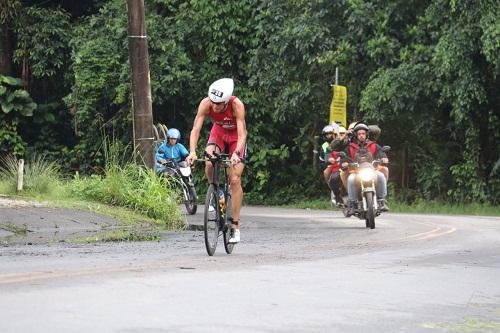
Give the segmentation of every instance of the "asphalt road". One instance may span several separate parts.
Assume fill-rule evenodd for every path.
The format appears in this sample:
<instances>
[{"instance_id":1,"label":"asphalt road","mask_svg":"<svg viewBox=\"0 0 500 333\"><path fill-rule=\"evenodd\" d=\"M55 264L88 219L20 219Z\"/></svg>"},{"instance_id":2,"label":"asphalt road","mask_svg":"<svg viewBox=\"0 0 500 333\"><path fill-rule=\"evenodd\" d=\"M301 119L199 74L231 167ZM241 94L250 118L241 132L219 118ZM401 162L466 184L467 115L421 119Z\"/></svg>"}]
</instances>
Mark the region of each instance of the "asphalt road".
<instances>
[{"instance_id":1,"label":"asphalt road","mask_svg":"<svg viewBox=\"0 0 500 333\"><path fill-rule=\"evenodd\" d=\"M500 219L488 217L386 214L377 218L377 229L365 229L363 220L343 218L340 212L256 207L244 207L242 214L242 242L236 246L232 255L226 255L221 243L214 257L208 257L205 251L202 232L195 225L201 225L202 213L186 219L193 226L190 230L165 234L163 240L156 242L73 244L66 242L7 244L0 248L0 332L219 332L227 330L235 332L500 332ZM7 214L7 208L0 210L0 223ZM91 217L80 217L79 222Z\"/></svg>"}]
</instances>

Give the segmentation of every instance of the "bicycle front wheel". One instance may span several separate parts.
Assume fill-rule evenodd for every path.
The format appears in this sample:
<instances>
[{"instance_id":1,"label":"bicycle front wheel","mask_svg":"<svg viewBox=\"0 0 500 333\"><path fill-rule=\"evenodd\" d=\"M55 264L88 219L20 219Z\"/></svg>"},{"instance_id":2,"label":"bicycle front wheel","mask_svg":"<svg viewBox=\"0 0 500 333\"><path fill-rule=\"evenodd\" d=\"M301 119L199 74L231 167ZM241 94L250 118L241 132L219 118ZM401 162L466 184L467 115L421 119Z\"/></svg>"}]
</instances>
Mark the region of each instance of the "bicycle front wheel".
<instances>
[{"instance_id":1,"label":"bicycle front wheel","mask_svg":"<svg viewBox=\"0 0 500 333\"><path fill-rule=\"evenodd\" d=\"M215 252L219 235L219 231L220 209L218 202L218 197L216 189L214 185L210 184L207 191L206 200L204 210L204 230L205 244L207 252L209 256L213 256Z\"/></svg>"}]
</instances>

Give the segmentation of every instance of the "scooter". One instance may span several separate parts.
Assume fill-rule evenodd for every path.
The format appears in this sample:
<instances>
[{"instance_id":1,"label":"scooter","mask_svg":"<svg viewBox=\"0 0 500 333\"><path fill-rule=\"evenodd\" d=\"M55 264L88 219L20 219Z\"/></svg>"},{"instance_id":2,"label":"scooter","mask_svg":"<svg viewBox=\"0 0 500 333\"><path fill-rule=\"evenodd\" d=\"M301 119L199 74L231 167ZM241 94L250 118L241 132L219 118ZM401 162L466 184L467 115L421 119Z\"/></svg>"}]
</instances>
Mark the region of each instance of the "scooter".
<instances>
[{"instance_id":1,"label":"scooter","mask_svg":"<svg viewBox=\"0 0 500 333\"><path fill-rule=\"evenodd\" d=\"M175 179L178 179L182 187L184 203L187 211L189 215L194 215L197 210L197 196L195 187L192 178L191 169L189 165L185 162L179 162L179 163L174 160L167 160L167 162L161 164L165 166L164 172Z\"/></svg>"}]
</instances>

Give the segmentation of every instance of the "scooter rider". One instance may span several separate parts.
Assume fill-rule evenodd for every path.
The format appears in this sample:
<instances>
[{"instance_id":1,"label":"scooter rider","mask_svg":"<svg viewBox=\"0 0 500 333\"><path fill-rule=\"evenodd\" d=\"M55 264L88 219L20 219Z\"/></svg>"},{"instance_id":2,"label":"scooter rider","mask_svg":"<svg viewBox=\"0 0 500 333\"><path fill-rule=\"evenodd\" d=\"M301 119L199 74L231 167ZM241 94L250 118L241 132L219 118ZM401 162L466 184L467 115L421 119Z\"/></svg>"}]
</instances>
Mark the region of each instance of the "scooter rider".
<instances>
[{"instance_id":1,"label":"scooter rider","mask_svg":"<svg viewBox=\"0 0 500 333\"><path fill-rule=\"evenodd\" d=\"M169 160L173 160L180 165L188 165L183 161L189 154L185 146L179 143L181 135L179 130L175 128L170 128L167 132L167 141L162 143L158 148L156 154L156 160L155 169L157 173L161 174L165 172L168 173L168 169L163 165Z\"/></svg>"},{"instance_id":2,"label":"scooter rider","mask_svg":"<svg viewBox=\"0 0 500 333\"><path fill-rule=\"evenodd\" d=\"M369 140L374 141L372 142L378 143L378 138L380 137L381 131L380 127L377 125L369 125ZM382 172L387 180L389 179L389 170L387 166L380 164L382 165L378 165L378 170Z\"/></svg>"},{"instance_id":3,"label":"scooter rider","mask_svg":"<svg viewBox=\"0 0 500 333\"><path fill-rule=\"evenodd\" d=\"M343 168L347 168L350 162L361 163L366 162L370 162L376 159L380 159L384 163L388 163L387 157L381 149L381 147L372 141L368 140L369 128L365 123L360 122L353 128L354 140L350 143L349 147L345 150L346 158L341 160L341 164ZM350 169L347 181L347 189L349 200L349 215L353 215L357 206L358 196L356 184L356 175L355 170ZM386 178L382 172L375 170L377 179L375 184L376 188L377 197L381 211L388 211L389 209L386 202L387 188Z\"/></svg>"}]
</instances>

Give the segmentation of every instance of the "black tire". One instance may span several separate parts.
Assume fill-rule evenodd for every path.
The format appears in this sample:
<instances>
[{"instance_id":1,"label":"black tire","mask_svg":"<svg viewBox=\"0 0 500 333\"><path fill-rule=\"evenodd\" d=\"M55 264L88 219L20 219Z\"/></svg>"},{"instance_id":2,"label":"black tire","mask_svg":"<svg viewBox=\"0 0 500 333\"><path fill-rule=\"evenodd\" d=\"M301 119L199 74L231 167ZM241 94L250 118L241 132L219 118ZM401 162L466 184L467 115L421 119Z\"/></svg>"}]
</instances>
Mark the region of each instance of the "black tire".
<instances>
[{"instance_id":1,"label":"black tire","mask_svg":"<svg viewBox=\"0 0 500 333\"><path fill-rule=\"evenodd\" d=\"M205 244L207 252L209 256L213 256L215 252L219 235L219 229L220 209L218 203L217 193L215 189L214 185L209 185L207 192L205 205L204 212L204 232ZM213 203L214 209L211 213L209 209L210 203Z\"/></svg>"},{"instance_id":2,"label":"black tire","mask_svg":"<svg viewBox=\"0 0 500 333\"><path fill-rule=\"evenodd\" d=\"M183 182L184 201L187 212L190 216L196 214L197 208L197 195L194 186L190 186L184 183Z\"/></svg>"},{"instance_id":3,"label":"black tire","mask_svg":"<svg viewBox=\"0 0 500 333\"><path fill-rule=\"evenodd\" d=\"M367 228L368 226L371 230L375 228L375 220L374 205L373 200L374 200L372 192L367 192L365 195L367 207L366 218L366 223L368 224Z\"/></svg>"},{"instance_id":4,"label":"black tire","mask_svg":"<svg viewBox=\"0 0 500 333\"><path fill-rule=\"evenodd\" d=\"M233 243L229 243L229 240L231 236L231 232L232 210L232 201L231 196L226 194L225 202L226 210L225 215L224 213L225 225L223 234L224 244L225 250L227 254L231 254L233 250L235 244Z\"/></svg>"}]
</instances>

